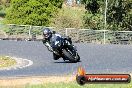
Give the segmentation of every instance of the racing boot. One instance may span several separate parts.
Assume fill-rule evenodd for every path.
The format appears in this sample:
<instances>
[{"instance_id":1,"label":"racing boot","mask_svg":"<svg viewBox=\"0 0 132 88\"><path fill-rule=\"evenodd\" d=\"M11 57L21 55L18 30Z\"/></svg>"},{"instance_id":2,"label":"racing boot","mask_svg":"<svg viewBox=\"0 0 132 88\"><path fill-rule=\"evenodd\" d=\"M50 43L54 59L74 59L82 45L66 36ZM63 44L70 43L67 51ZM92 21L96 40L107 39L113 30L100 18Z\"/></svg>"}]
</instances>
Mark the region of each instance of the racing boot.
<instances>
[{"instance_id":1,"label":"racing boot","mask_svg":"<svg viewBox=\"0 0 132 88\"><path fill-rule=\"evenodd\" d=\"M60 57L60 56L55 54L54 52L53 54L53 58L54 60L58 60Z\"/></svg>"}]
</instances>

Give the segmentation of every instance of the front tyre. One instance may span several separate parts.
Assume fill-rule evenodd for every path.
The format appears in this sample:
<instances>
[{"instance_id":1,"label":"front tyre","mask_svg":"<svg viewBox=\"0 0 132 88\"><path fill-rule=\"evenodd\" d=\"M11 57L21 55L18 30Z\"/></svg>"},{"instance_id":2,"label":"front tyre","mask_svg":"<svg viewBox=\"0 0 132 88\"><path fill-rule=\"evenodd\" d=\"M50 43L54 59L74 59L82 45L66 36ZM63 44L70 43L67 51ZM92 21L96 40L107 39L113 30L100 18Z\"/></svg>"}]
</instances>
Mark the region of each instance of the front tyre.
<instances>
[{"instance_id":1,"label":"front tyre","mask_svg":"<svg viewBox=\"0 0 132 88\"><path fill-rule=\"evenodd\" d=\"M77 58L77 62L81 61L80 60L80 57L77 52L77 56L74 58Z\"/></svg>"},{"instance_id":2,"label":"front tyre","mask_svg":"<svg viewBox=\"0 0 132 88\"><path fill-rule=\"evenodd\" d=\"M70 62L74 62L75 63L79 61L80 61L80 57L76 52L76 56L73 56L70 52L70 50L63 49L63 51L62 51L64 55L68 58Z\"/></svg>"}]
</instances>

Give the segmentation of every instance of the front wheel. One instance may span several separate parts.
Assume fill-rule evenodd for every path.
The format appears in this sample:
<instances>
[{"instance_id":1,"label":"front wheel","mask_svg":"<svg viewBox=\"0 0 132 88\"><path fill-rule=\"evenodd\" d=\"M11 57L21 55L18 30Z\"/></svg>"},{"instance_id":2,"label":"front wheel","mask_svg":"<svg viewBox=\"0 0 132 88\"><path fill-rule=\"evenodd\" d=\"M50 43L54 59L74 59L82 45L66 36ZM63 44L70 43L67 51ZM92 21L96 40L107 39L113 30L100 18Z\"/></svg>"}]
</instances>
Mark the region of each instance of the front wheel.
<instances>
[{"instance_id":1,"label":"front wheel","mask_svg":"<svg viewBox=\"0 0 132 88\"><path fill-rule=\"evenodd\" d=\"M75 53L77 54L75 56L71 55L73 54L69 52L72 52L69 50L63 49L63 51L62 51L65 56L70 60L68 61L75 62L79 62L80 61L80 57L76 51Z\"/></svg>"}]
</instances>

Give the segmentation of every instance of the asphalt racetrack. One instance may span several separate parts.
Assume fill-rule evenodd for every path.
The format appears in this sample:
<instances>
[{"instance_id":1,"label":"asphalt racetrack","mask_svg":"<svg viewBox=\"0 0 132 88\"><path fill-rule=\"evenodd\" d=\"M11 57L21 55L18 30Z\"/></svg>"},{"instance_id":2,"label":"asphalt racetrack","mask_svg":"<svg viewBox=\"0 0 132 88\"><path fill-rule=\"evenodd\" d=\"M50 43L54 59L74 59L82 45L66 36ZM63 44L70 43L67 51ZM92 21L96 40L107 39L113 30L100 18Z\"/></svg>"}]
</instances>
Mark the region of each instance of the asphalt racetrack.
<instances>
[{"instance_id":1,"label":"asphalt racetrack","mask_svg":"<svg viewBox=\"0 0 132 88\"><path fill-rule=\"evenodd\" d=\"M26 59L33 61L33 64L30 66L24 68L20 68L7 70L0 70L0 77L4 77L24 76L38 76L57 75L65 75L74 74L77 72L77 68L80 66L84 67L85 68L87 73L127 73L132 72L132 46L130 45L102 45L96 44L78 43L74 44L77 46L78 52L81 58L81 62L75 63L71 63L65 62L61 59L56 61L52 59L52 53L48 51L46 47L39 41L12 41L0 40L0 55L4 55L21 58Z\"/></svg>"}]
</instances>

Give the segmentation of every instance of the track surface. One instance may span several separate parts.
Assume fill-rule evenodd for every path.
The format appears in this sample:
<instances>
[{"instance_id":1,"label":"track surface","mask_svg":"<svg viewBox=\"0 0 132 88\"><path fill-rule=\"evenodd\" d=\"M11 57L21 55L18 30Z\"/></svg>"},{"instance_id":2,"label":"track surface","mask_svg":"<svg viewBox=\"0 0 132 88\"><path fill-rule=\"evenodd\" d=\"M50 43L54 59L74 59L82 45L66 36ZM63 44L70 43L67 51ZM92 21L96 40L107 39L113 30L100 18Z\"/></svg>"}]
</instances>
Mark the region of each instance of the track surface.
<instances>
[{"instance_id":1,"label":"track surface","mask_svg":"<svg viewBox=\"0 0 132 88\"><path fill-rule=\"evenodd\" d=\"M88 73L101 73L120 72L126 73L132 71L132 46L128 45L103 45L80 43L82 44L74 44L77 46L78 52L81 58L81 62L75 63L65 63L62 59L55 61L52 58L52 53L48 51L44 45L43 46L42 42L34 41L6 41L0 40L0 55L6 55L21 58L28 59L33 61L33 65L30 66L25 68L19 69L8 70L0 71L0 75L1 77L6 76L10 77L11 76L32 76L55 75L60 75L75 74L77 70L78 67L81 66L85 68Z\"/></svg>"}]
</instances>

